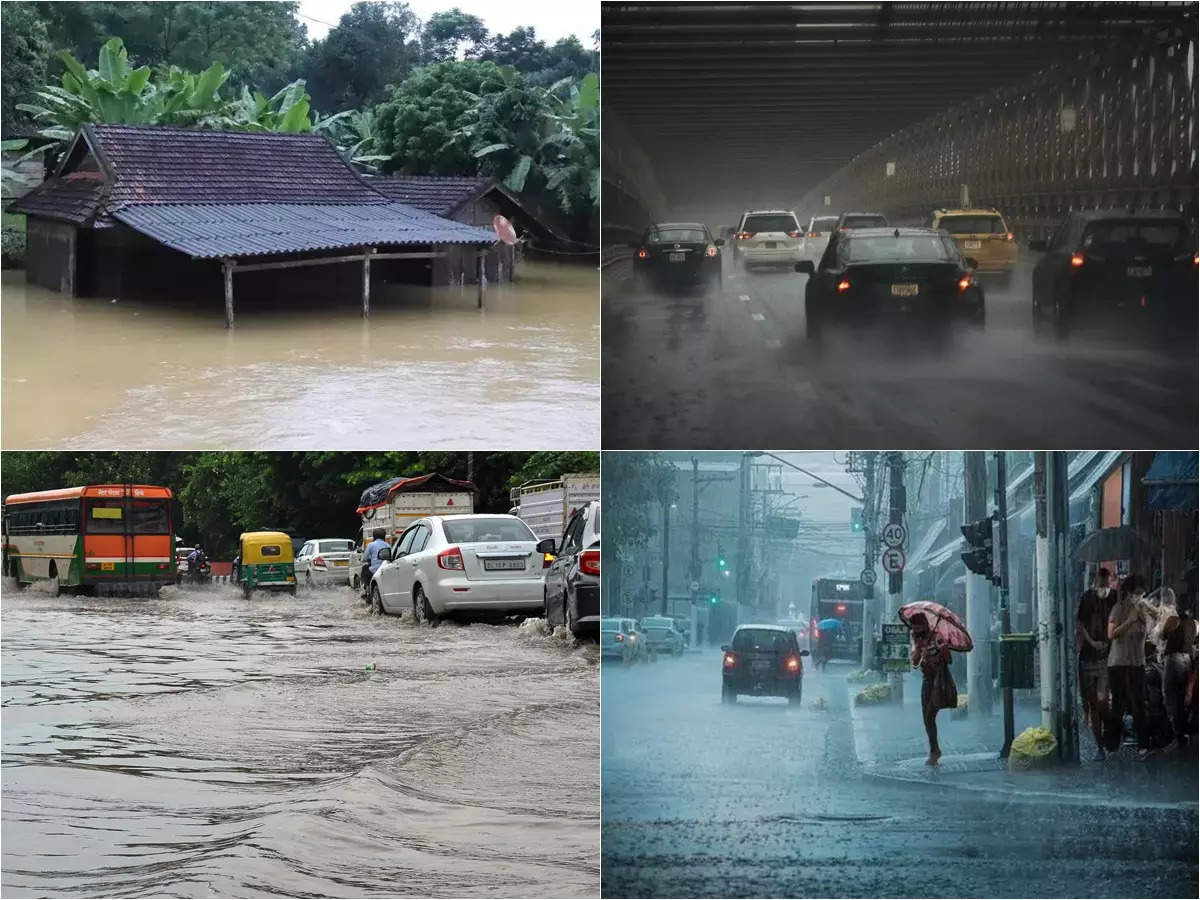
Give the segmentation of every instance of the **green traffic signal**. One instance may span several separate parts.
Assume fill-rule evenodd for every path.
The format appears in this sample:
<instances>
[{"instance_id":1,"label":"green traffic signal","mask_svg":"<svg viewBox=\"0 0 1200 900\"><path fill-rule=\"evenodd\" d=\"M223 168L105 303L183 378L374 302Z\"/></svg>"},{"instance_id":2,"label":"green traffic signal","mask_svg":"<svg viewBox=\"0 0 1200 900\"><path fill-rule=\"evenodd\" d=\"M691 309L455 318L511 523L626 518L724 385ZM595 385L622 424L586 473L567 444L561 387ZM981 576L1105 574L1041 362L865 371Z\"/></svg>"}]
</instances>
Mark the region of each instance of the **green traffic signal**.
<instances>
[{"instance_id":1,"label":"green traffic signal","mask_svg":"<svg viewBox=\"0 0 1200 900\"><path fill-rule=\"evenodd\" d=\"M719 599L717 595L712 595L710 598L710 604L714 605L718 603L718 599Z\"/></svg>"},{"instance_id":2,"label":"green traffic signal","mask_svg":"<svg viewBox=\"0 0 1200 900\"><path fill-rule=\"evenodd\" d=\"M727 564L725 558L718 558L718 567L721 569L725 569Z\"/></svg>"}]
</instances>

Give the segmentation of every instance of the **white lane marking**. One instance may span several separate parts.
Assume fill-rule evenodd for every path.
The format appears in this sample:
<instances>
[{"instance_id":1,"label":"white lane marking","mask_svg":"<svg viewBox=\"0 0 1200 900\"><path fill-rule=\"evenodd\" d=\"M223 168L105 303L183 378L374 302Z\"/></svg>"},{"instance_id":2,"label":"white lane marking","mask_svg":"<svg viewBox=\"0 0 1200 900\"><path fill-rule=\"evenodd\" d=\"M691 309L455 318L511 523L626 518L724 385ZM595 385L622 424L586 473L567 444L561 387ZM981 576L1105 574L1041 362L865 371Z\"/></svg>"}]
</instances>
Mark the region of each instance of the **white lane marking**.
<instances>
[{"instance_id":1,"label":"white lane marking","mask_svg":"<svg viewBox=\"0 0 1200 900\"><path fill-rule=\"evenodd\" d=\"M747 295L742 294L744 295L739 295L739 300L742 302L749 302L751 298Z\"/></svg>"},{"instance_id":2,"label":"white lane marking","mask_svg":"<svg viewBox=\"0 0 1200 900\"><path fill-rule=\"evenodd\" d=\"M752 313L752 319L755 321L765 321L765 316L760 313Z\"/></svg>"},{"instance_id":3,"label":"white lane marking","mask_svg":"<svg viewBox=\"0 0 1200 900\"><path fill-rule=\"evenodd\" d=\"M780 349L782 346L782 341L778 339L768 339L766 342L766 346L770 349Z\"/></svg>"}]
</instances>

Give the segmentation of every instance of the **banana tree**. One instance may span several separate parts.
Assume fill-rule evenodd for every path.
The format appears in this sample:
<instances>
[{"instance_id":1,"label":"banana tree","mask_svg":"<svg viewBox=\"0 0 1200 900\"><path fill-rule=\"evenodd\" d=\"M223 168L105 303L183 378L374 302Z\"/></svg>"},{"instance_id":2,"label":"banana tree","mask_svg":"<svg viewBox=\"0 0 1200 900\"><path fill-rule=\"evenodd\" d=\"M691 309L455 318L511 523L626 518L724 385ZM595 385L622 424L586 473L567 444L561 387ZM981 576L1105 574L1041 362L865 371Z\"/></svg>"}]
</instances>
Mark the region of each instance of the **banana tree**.
<instances>
[{"instance_id":1,"label":"banana tree","mask_svg":"<svg viewBox=\"0 0 1200 900\"><path fill-rule=\"evenodd\" d=\"M372 173L378 172L378 163L390 159L388 155L375 152L378 148L377 118L373 109L361 110L347 110L324 118L317 116L313 126L315 132L328 135L345 159Z\"/></svg>"},{"instance_id":2,"label":"banana tree","mask_svg":"<svg viewBox=\"0 0 1200 900\"><path fill-rule=\"evenodd\" d=\"M311 100L305 88L305 80L299 79L287 85L270 98L259 92L252 92L244 87L239 98L233 101L221 115L205 122L215 127L256 132L279 132L294 133L307 132L312 129L309 113Z\"/></svg>"}]
</instances>

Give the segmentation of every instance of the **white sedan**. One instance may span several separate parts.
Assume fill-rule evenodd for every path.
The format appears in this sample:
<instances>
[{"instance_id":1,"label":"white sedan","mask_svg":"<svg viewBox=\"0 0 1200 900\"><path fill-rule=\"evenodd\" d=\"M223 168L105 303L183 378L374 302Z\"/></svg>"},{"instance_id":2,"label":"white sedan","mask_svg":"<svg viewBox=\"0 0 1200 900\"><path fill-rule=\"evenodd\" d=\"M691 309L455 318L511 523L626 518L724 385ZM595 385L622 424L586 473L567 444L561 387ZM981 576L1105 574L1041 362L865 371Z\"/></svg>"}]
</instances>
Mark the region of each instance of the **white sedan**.
<instances>
[{"instance_id":1,"label":"white sedan","mask_svg":"<svg viewBox=\"0 0 1200 900\"><path fill-rule=\"evenodd\" d=\"M538 540L525 522L513 515L493 514L424 517L406 529L392 546L380 553L381 564L372 578L370 595L372 612L398 614L411 609L416 619L433 624L444 615L460 611L514 613L542 610L545 555L536 551Z\"/></svg>"},{"instance_id":2,"label":"white sedan","mask_svg":"<svg viewBox=\"0 0 1200 900\"><path fill-rule=\"evenodd\" d=\"M297 582L312 586L325 585L348 585L356 587L360 577L361 563L355 542L349 539L310 539L302 547L294 559Z\"/></svg>"}]
</instances>

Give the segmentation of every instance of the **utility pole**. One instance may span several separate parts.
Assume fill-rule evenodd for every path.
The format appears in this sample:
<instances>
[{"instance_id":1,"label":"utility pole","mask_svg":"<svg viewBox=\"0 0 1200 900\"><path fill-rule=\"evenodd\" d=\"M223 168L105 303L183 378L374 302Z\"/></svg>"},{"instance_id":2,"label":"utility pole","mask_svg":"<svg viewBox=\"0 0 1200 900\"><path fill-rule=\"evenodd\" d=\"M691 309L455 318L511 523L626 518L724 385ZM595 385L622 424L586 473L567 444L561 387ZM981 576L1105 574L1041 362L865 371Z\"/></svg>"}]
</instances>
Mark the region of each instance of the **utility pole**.
<instances>
[{"instance_id":1,"label":"utility pole","mask_svg":"<svg viewBox=\"0 0 1200 900\"><path fill-rule=\"evenodd\" d=\"M864 548L864 572L875 570L875 532L876 526L875 505L875 452L869 451L864 453L865 484L863 514ZM864 583L862 587L864 616L861 665L863 669L870 668L874 662L874 639L876 620L873 585Z\"/></svg>"},{"instance_id":2,"label":"utility pole","mask_svg":"<svg viewBox=\"0 0 1200 900\"><path fill-rule=\"evenodd\" d=\"M739 474L738 516L736 592L736 602L740 605L745 604L748 578L748 563L749 547L748 523L749 483L749 455L743 452L740 459Z\"/></svg>"},{"instance_id":3,"label":"utility pole","mask_svg":"<svg viewBox=\"0 0 1200 900\"><path fill-rule=\"evenodd\" d=\"M1048 524L1047 488L1048 484L1047 452L1035 452L1034 467L1036 590L1040 688L1041 723L1044 728L1057 735L1059 716L1057 682L1057 629L1058 615L1054 587L1058 569L1051 557Z\"/></svg>"},{"instance_id":4,"label":"utility pole","mask_svg":"<svg viewBox=\"0 0 1200 900\"><path fill-rule=\"evenodd\" d=\"M1049 540L1049 551L1052 561L1054 603L1058 617L1054 637L1057 655L1055 679L1059 716L1055 733L1059 748L1060 759L1065 762L1079 762L1078 723L1076 718L1075 637L1073 606L1067 590L1067 562L1066 543L1068 527L1068 479L1066 453L1050 451L1047 455L1047 501Z\"/></svg>"},{"instance_id":5,"label":"utility pole","mask_svg":"<svg viewBox=\"0 0 1200 900\"><path fill-rule=\"evenodd\" d=\"M662 586L661 615L665 616L669 615L668 610L669 600L668 596L669 584L670 523L671 503L665 500L662 504L663 518L663 543Z\"/></svg>"},{"instance_id":6,"label":"utility pole","mask_svg":"<svg viewBox=\"0 0 1200 900\"><path fill-rule=\"evenodd\" d=\"M1009 604L1009 578L1006 456L1004 451L995 451L996 475L996 488L995 499L998 534L999 569L995 584L999 589L999 599L1002 635L1011 634L1011 626ZM1007 759L1014 735L1013 689L1010 684L1003 688L1004 743L1000 754L1001 759Z\"/></svg>"},{"instance_id":7,"label":"utility pole","mask_svg":"<svg viewBox=\"0 0 1200 900\"><path fill-rule=\"evenodd\" d=\"M692 525L691 530L690 591L691 606L690 615L690 638L689 647L697 648L698 595L701 570L699 554L699 523L698 519L699 497L699 468L698 457L692 456Z\"/></svg>"},{"instance_id":8,"label":"utility pole","mask_svg":"<svg viewBox=\"0 0 1200 900\"><path fill-rule=\"evenodd\" d=\"M906 507L906 492L904 480L904 458L901 452L894 451L889 453L889 524L902 525ZM889 610L899 609L903 602L903 570L889 573L888 595L889 599ZM903 673L890 673L889 679L893 700L903 705L903 693L904 677Z\"/></svg>"},{"instance_id":9,"label":"utility pole","mask_svg":"<svg viewBox=\"0 0 1200 900\"><path fill-rule=\"evenodd\" d=\"M991 636L991 620L989 582L968 572L966 586L967 628L973 639L982 643L979 649L968 654L968 713L971 717L991 715L992 705L990 655L986 649L986 642ZM963 454L964 468L964 522L971 523L987 518L986 487L986 455L980 451L968 451Z\"/></svg>"}]
</instances>

